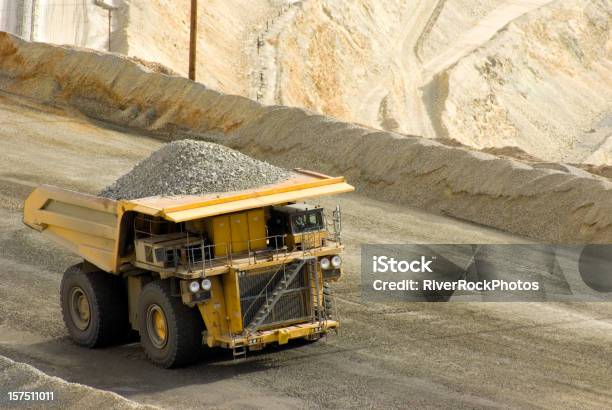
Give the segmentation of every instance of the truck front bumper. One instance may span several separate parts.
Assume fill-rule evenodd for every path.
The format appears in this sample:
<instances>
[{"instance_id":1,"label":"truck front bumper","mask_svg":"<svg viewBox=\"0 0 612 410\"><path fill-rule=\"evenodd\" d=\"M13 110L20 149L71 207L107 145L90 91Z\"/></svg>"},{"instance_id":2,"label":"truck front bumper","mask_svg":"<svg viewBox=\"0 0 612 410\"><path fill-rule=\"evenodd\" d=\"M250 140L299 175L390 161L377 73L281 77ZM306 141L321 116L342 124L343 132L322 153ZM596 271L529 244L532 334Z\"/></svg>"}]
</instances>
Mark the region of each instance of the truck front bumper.
<instances>
[{"instance_id":1,"label":"truck front bumper","mask_svg":"<svg viewBox=\"0 0 612 410\"><path fill-rule=\"evenodd\" d=\"M302 338L311 339L315 339L328 332L329 330L338 328L339 322L332 320L327 320L319 322L298 324L280 328L254 332L246 335L228 336L221 337L218 341L222 347L233 349L247 347L251 350L261 350L265 345L276 343L280 345L288 343L289 340Z\"/></svg>"}]
</instances>

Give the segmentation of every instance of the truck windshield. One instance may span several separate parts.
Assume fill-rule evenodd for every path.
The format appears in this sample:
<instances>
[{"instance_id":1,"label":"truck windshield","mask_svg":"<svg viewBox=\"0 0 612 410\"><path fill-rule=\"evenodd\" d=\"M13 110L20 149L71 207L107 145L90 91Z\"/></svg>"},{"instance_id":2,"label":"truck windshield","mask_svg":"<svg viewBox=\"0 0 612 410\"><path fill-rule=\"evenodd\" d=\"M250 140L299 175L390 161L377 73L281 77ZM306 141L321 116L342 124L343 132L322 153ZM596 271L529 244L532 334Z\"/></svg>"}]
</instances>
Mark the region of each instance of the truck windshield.
<instances>
[{"instance_id":1,"label":"truck windshield","mask_svg":"<svg viewBox=\"0 0 612 410\"><path fill-rule=\"evenodd\" d=\"M317 211L313 211L301 214L294 215L291 217L293 232L298 233L321 230L323 229L323 220L322 215L320 211L316 210Z\"/></svg>"}]
</instances>

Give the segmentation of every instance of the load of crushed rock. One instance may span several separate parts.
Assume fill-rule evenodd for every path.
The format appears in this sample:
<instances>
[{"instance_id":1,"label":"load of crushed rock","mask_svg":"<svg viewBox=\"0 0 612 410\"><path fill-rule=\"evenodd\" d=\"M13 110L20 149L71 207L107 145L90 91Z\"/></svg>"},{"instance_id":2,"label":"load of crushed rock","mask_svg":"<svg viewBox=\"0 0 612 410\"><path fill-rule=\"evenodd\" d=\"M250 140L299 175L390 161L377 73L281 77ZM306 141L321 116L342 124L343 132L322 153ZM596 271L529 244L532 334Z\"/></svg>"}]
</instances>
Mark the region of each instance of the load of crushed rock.
<instances>
[{"instance_id":1,"label":"load of crushed rock","mask_svg":"<svg viewBox=\"0 0 612 410\"><path fill-rule=\"evenodd\" d=\"M218 144L185 139L172 142L164 146L136 165L133 169L100 192L100 196L113 199L134 199L154 196L193 195L249 189L278 182L287 178L291 175L289 171L255 159Z\"/></svg>"}]
</instances>

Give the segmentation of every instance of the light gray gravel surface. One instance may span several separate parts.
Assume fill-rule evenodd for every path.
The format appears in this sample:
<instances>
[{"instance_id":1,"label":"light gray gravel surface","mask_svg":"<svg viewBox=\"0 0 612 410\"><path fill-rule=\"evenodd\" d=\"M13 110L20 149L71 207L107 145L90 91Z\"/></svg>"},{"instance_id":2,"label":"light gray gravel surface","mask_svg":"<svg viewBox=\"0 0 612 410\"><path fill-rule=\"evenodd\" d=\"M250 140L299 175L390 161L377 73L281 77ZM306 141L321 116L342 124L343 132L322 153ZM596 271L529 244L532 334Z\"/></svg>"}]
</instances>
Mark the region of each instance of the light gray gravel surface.
<instances>
[{"instance_id":1,"label":"light gray gravel surface","mask_svg":"<svg viewBox=\"0 0 612 410\"><path fill-rule=\"evenodd\" d=\"M228 350L213 351L198 364L177 370L158 369L149 362L138 343L99 349L84 349L71 342L64 327L59 302L59 290L63 269L79 261L75 256L22 223L22 203L37 184L49 183L81 192L95 193L163 145L159 141L111 128L108 124L81 120L41 105L30 106L28 100L4 97L0 94L0 145L0 350L0 354L14 361L29 364L52 376L113 392L138 402L169 408L255 409L490 408L612 408L612 366L612 303L488 303L472 302L436 303L372 302L361 298L361 244L442 243L525 243L525 239L476 225L355 194L320 198L319 204L330 210L340 203L343 213L344 274L334 286L338 319L342 322L339 332L315 343L294 343L247 354L247 358L234 361ZM86 395L78 402L72 400L81 396L57 391L55 403L40 402L42 408L80 409L113 407L111 402L100 403ZM0 359L0 397L10 389L45 391L47 385L17 385L19 378ZM280 154L265 152L265 159L279 160ZM27 408L26 403L18 403L13 408Z\"/></svg>"},{"instance_id":2,"label":"light gray gravel surface","mask_svg":"<svg viewBox=\"0 0 612 410\"><path fill-rule=\"evenodd\" d=\"M100 192L101 196L114 199L132 199L163 195L194 195L247 189L278 182L290 176L290 171L272 165L252 158L232 149L213 143L185 139L172 142L164 146L136 165L133 169Z\"/></svg>"}]
</instances>

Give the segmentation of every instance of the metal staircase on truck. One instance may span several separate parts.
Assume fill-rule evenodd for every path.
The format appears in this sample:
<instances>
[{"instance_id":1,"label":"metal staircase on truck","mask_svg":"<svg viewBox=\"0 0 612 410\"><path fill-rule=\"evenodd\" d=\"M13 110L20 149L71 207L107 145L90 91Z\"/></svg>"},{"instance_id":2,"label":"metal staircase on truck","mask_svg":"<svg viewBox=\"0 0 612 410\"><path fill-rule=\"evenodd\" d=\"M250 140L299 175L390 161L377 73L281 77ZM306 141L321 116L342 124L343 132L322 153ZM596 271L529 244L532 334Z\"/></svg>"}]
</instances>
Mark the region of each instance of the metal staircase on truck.
<instances>
[{"instance_id":1,"label":"metal staircase on truck","mask_svg":"<svg viewBox=\"0 0 612 410\"><path fill-rule=\"evenodd\" d=\"M251 333L257 330L266 321L285 292L294 281L304 266L307 262L307 259L299 259L289 264L284 264L282 270L282 277L267 296L265 302L260 306L251 322L246 328L247 333Z\"/></svg>"}]
</instances>

